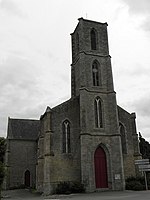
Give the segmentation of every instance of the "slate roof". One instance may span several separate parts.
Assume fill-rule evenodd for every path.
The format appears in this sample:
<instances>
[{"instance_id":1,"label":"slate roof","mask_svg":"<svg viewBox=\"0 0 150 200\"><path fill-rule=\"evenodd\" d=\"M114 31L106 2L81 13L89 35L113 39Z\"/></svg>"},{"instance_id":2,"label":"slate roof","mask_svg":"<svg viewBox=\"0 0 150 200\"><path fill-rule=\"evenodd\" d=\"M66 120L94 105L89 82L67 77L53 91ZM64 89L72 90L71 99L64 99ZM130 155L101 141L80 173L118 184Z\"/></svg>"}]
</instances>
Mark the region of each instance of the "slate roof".
<instances>
[{"instance_id":1,"label":"slate roof","mask_svg":"<svg viewBox=\"0 0 150 200\"><path fill-rule=\"evenodd\" d=\"M38 137L39 132L40 128L40 120L24 119L17 119L9 118L8 123L7 138L10 139L14 139L31 140L36 140Z\"/></svg>"}]
</instances>

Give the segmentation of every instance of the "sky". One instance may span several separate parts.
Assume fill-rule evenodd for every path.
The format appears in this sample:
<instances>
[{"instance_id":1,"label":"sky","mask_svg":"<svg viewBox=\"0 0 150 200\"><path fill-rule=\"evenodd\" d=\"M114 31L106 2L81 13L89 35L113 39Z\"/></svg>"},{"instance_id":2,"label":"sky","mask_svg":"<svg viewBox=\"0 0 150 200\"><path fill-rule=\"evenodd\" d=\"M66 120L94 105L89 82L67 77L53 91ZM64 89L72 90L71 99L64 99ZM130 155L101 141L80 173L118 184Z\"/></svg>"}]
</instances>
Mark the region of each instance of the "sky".
<instances>
[{"instance_id":1,"label":"sky","mask_svg":"<svg viewBox=\"0 0 150 200\"><path fill-rule=\"evenodd\" d=\"M47 106L53 107L65 101L71 97L71 52L71 39L70 35L74 30L78 22L78 18L83 17L83 18L100 22L108 22L109 51L112 58L111 58L115 89L117 96L117 104L131 113L136 112L137 132L141 132L142 136L150 142L150 75L150 0L67 0L0 0L0 136L6 136L7 130L8 117L15 118L39 119L40 115L44 113Z\"/></svg>"}]
</instances>

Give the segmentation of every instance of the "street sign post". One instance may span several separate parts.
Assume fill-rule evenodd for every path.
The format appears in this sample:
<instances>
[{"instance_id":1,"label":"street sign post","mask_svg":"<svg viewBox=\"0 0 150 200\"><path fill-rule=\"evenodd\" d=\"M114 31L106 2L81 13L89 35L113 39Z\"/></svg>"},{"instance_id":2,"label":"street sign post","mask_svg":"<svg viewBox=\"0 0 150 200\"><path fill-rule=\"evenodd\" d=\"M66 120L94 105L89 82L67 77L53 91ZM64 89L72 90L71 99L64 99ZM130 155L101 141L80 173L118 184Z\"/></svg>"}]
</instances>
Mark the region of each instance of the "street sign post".
<instances>
[{"instance_id":1,"label":"street sign post","mask_svg":"<svg viewBox=\"0 0 150 200\"><path fill-rule=\"evenodd\" d=\"M149 171L150 171L150 164L149 159L142 159L140 160L135 160L135 165L138 165L139 171L142 171L144 174L145 180L145 184L146 190L148 190L147 179L146 172Z\"/></svg>"}]
</instances>

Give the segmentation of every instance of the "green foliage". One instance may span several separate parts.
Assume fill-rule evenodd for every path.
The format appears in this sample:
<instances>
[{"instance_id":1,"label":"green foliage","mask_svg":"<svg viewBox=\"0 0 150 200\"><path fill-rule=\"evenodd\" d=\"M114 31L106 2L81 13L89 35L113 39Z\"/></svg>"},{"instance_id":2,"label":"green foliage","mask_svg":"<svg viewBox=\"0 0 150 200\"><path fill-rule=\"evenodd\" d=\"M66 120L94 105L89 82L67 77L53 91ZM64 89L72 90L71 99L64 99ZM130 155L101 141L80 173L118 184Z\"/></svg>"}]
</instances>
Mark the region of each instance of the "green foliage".
<instances>
[{"instance_id":1,"label":"green foliage","mask_svg":"<svg viewBox=\"0 0 150 200\"><path fill-rule=\"evenodd\" d=\"M0 162L4 163L2 162L4 162L4 157L6 148L6 144L5 139L6 138L0 137Z\"/></svg>"},{"instance_id":2,"label":"green foliage","mask_svg":"<svg viewBox=\"0 0 150 200\"><path fill-rule=\"evenodd\" d=\"M71 193L70 190L70 183L68 182L61 182L57 185L56 192L58 194L70 194Z\"/></svg>"},{"instance_id":3,"label":"green foliage","mask_svg":"<svg viewBox=\"0 0 150 200\"><path fill-rule=\"evenodd\" d=\"M4 165L1 161L0 164L0 187L2 185L5 173L4 169Z\"/></svg>"},{"instance_id":4,"label":"green foliage","mask_svg":"<svg viewBox=\"0 0 150 200\"><path fill-rule=\"evenodd\" d=\"M127 183L126 184L126 190L131 190L138 191L146 189L144 188L146 187L139 182L137 181L131 181Z\"/></svg>"},{"instance_id":5,"label":"green foliage","mask_svg":"<svg viewBox=\"0 0 150 200\"><path fill-rule=\"evenodd\" d=\"M57 186L56 190L56 194L67 194L76 193L80 193L85 192L85 190L84 185L78 182L60 182Z\"/></svg>"},{"instance_id":6,"label":"green foliage","mask_svg":"<svg viewBox=\"0 0 150 200\"><path fill-rule=\"evenodd\" d=\"M6 148L6 144L5 139L6 138L0 137L0 200L1 198L1 189L3 181L5 174L4 158Z\"/></svg>"},{"instance_id":7,"label":"green foliage","mask_svg":"<svg viewBox=\"0 0 150 200\"><path fill-rule=\"evenodd\" d=\"M126 180L126 190L135 190L136 191L145 190L145 182L144 177L135 177L131 176L133 177L128 177Z\"/></svg>"},{"instance_id":8,"label":"green foliage","mask_svg":"<svg viewBox=\"0 0 150 200\"><path fill-rule=\"evenodd\" d=\"M81 193L85 192L85 190L84 185L78 182L73 182L71 185L71 193Z\"/></svg>"},{"instance_id":9,"label":"green foliage","mask_svg":"<svg viewBox=\"0 0 150 200\"><path fill-rule=\"evenodd\" d=\"M0 137L0 187L2 185L5 173L4 170L4 157L6 148L6 144L5 139L6 138Z\"/></svg>"},{"instance_id":10,"label":"green foliage","mask_svg":"<svg viewBox=\"0 0 150 200\"><path fill-rule=\"evenodd\" d=\"M150 159L150 146L149 142L145 140L142 136L140 132L139 133L139 141L140 153L142 154L142 158L145 159Z\"/></svg>"}]
</instances>

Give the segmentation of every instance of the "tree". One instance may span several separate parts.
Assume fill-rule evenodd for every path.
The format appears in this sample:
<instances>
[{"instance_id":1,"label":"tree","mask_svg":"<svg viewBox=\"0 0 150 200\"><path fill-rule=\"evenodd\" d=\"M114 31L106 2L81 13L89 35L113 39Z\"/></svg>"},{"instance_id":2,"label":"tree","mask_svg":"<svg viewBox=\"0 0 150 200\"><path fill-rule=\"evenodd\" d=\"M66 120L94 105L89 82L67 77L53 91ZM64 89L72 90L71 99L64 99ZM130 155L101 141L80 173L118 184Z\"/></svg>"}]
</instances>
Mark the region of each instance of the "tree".
<instances>
[{"instance_id":1,"label":"tree","mask_svg":"<svg viewBox=\"0 0 150 200\"><path fill-rule=\"evenodd\" d=\"M140 132L139 133L139 141L140 153L142 154L142 158L145 159L150 159L150 143L143 138Z\"/></svg>"},{"instance_id":2,"label":"tree","mask_svg":"<svg viewBox=\"0 0 150 200\"><path fill-rule=\"evenodd\" d=\"M3 182L3 181L5 174L4 162L4 158L6 147L6 142L5 138L1 137L0 138L0 200L1 198L1 189Z\"/></svg>"}]
</instances>

